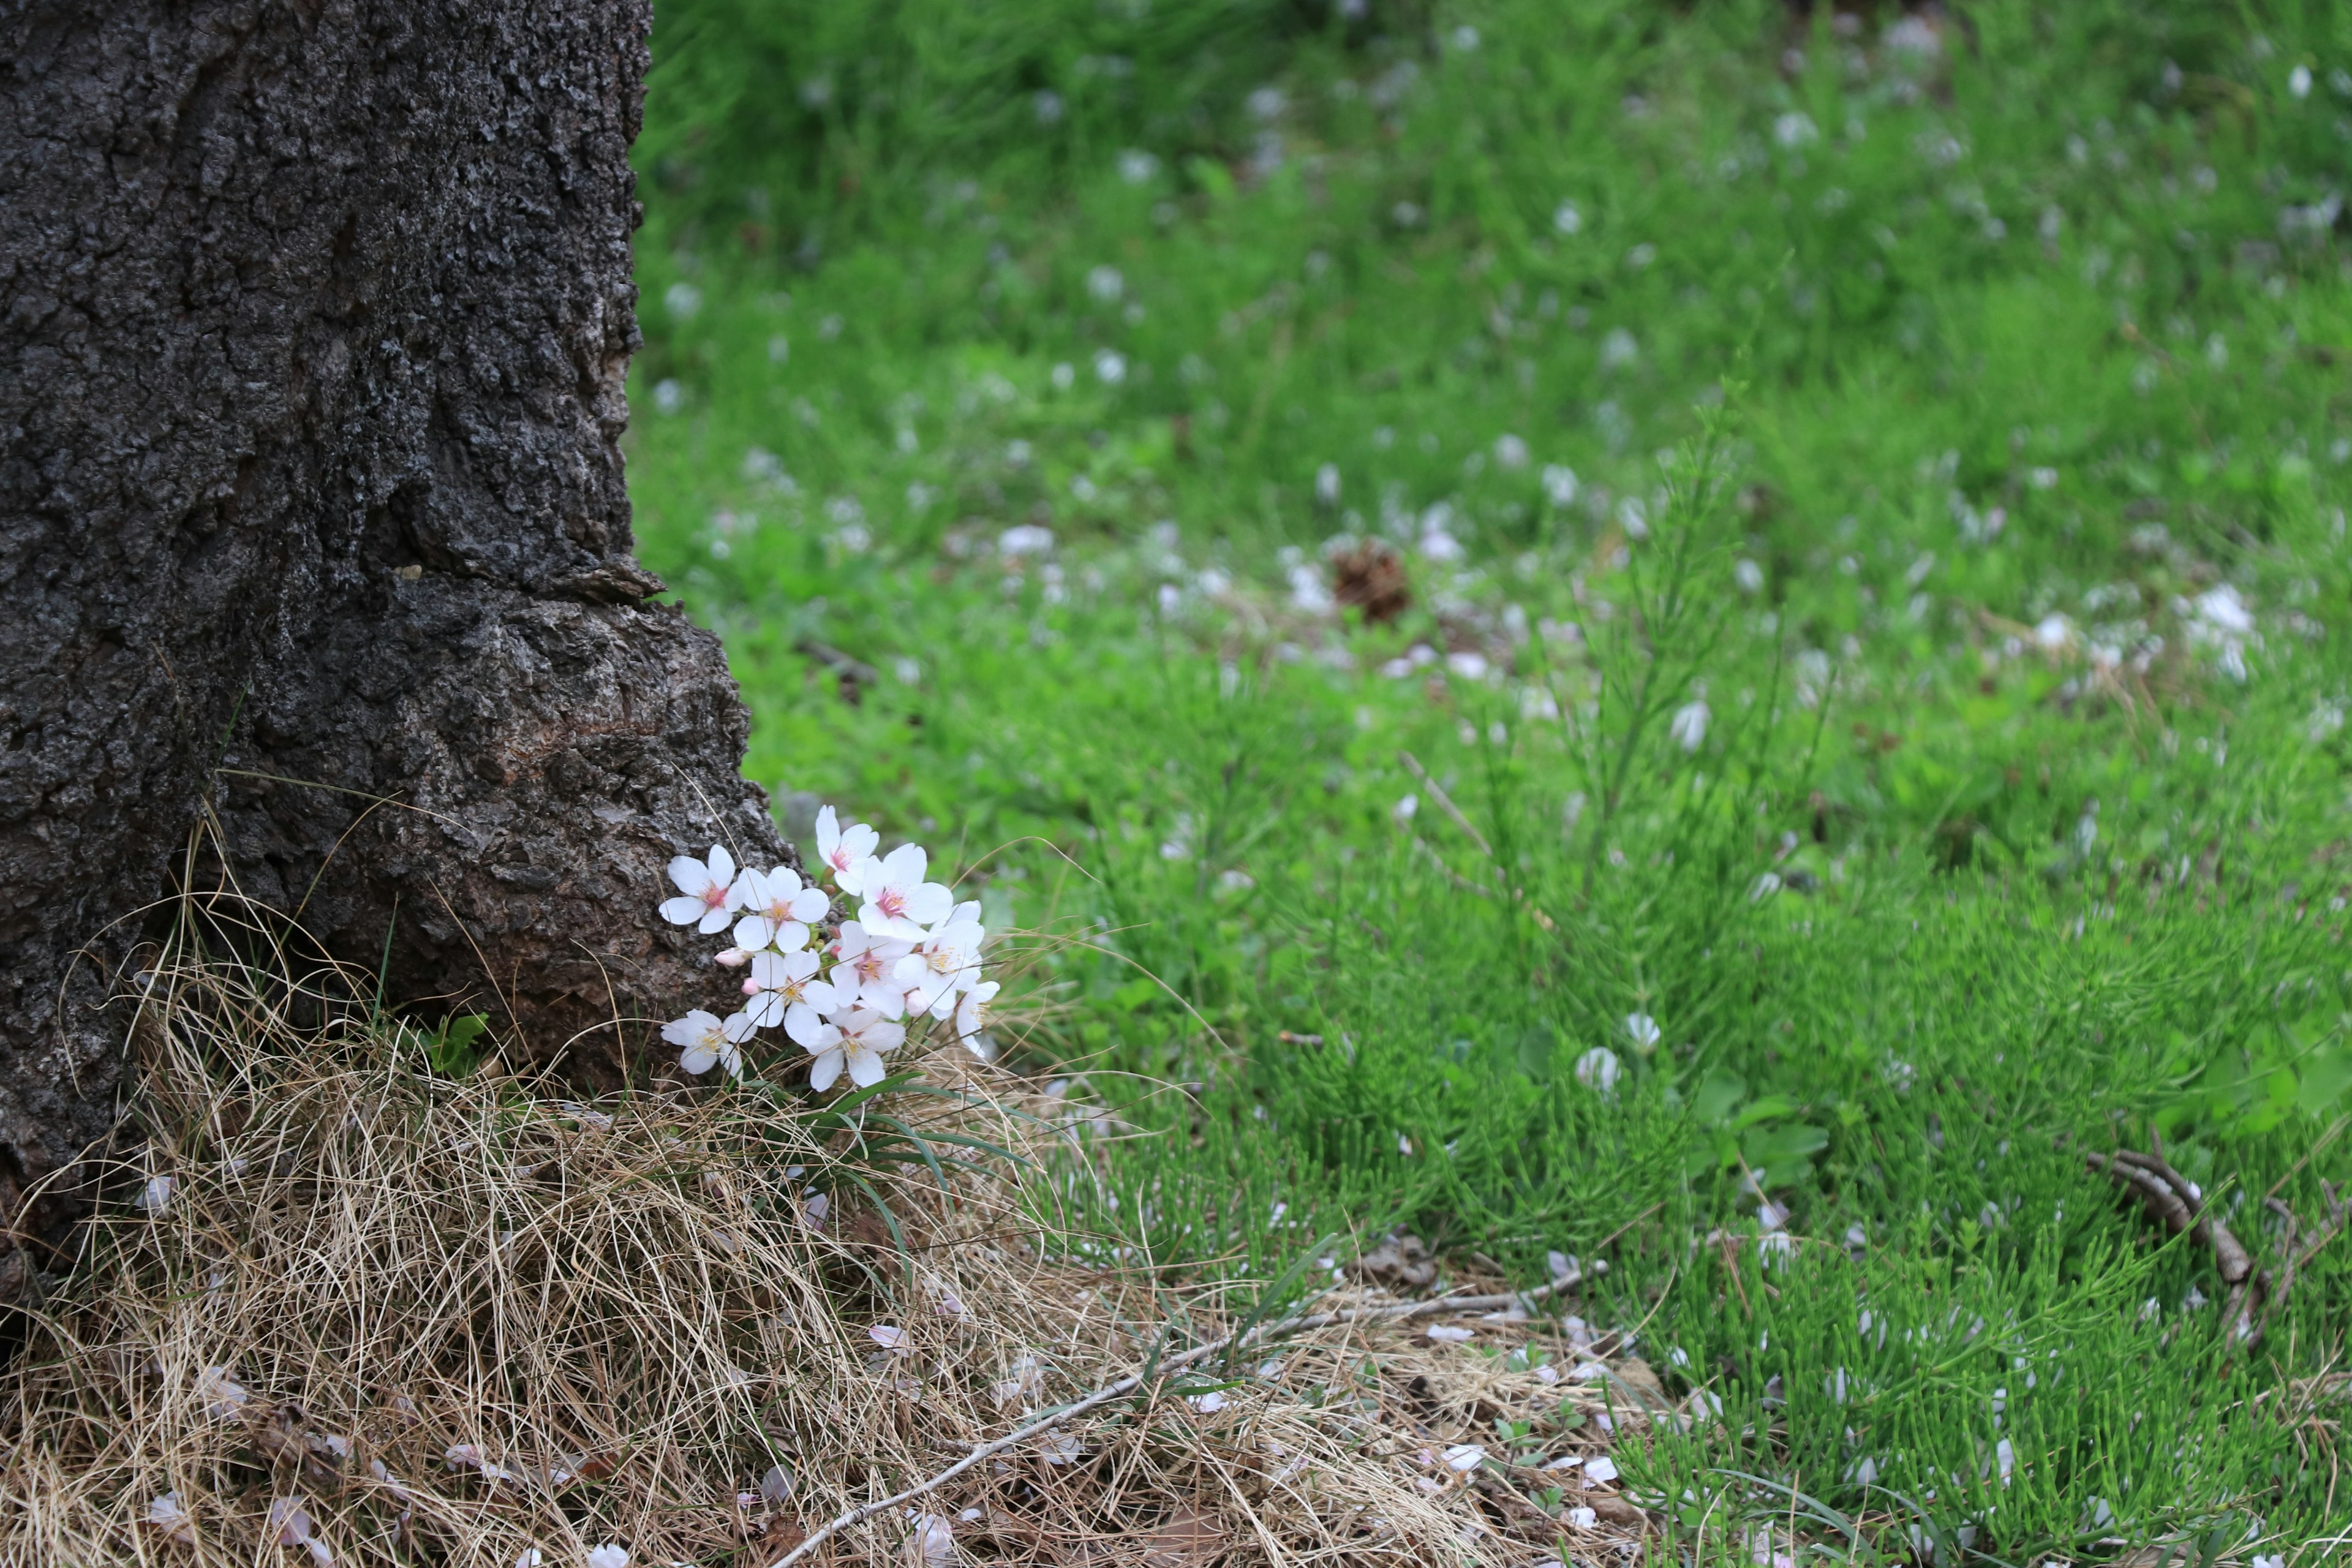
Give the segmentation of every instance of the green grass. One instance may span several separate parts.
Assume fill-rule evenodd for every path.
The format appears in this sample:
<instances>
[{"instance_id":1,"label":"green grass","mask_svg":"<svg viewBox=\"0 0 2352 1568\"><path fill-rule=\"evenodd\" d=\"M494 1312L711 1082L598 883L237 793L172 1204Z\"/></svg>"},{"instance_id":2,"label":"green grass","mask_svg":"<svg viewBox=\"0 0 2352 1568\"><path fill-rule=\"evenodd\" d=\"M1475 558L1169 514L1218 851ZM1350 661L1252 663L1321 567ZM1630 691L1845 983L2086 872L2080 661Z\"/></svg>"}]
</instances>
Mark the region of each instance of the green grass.
<instances>
[{"instance_id":1,"label":"green grass","mask_svg":"<svg viewBox=\"0 0 2352 1568\"><path fill-rule=\"evenodd\" d=\"M2311 1406L2352 1313L2352 1240L2320 1251L2253 1352L2228 1338L2210 1258L2121 1204L2083 1152L2162 1145L2264 1251L2272 1191L2308 1222L2352 1172L2346 954L2352 277L2337 197L2352 163L2352 8L1985 4L1909 55L1893 10L1850 33L1766 5L1316 5L681 2L662 13L641 158L647 206L631 466L643 553L726 642L754 715L752 776L954 850L994 926L1041 932L1017 967L1043 1021L1013 1046L1150 1135L1106 1142L1067 1195L1108 1244L1203 1277L1270 1274L1323 1233L1402 1224L1537 1278L1550 1249L1611 1262L1585 1308L1719 1415L1623 1462L1702 1551L1738 1551L1742 1519L1816 1508L1815 1538L1858 1553L2098 1554L2105 1536L2290 1552L2340 1527L2334 1403ZM1386 536L1408 560L1415 606L1384 627L1317 602L1327 541ZM820 648L871 667L852 702ZM1703 700L1709 721L1690 747L1672 716ZM1792 1241L1757 1245L1768 1195Z\"/></svg>"}]
</instances>

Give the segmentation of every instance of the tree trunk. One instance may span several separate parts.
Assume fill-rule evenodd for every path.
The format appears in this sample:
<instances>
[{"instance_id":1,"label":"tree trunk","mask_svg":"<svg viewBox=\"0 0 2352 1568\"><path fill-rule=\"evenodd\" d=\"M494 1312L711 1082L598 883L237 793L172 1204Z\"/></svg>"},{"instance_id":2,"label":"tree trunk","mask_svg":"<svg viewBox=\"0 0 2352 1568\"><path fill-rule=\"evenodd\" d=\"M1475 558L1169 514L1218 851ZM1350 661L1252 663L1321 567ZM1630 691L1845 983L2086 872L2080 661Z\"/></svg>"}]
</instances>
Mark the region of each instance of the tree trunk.
<instances>
[{"instance_id":1,"label":"tree trunk","mask_svg":"<svg viewBox=\"0 0 2352 1568\"><path fill-rule=\"evenodd\" d=\"M625 148L637 128L648 16L644 0L15 0L0 23L0 1200L19 1240L47 1237L89 1198L89 1174L116 1120L127 989L147 911L172 891L205 821L237 883L373 973L387 947L392 1000L488 1011L538 1054L609 1076L628 1019L661 1015L715 986L692 947L651 915L667 858L719 841L761 866L787 858L760 791L739 777L748 721L715 639L647 597L662 585L634 562L621 456L626 356L637 343L628 239L637 216ZM0 1293L24 1288L24 1252L0 1260Z\"/></svg>"}]
</instances>

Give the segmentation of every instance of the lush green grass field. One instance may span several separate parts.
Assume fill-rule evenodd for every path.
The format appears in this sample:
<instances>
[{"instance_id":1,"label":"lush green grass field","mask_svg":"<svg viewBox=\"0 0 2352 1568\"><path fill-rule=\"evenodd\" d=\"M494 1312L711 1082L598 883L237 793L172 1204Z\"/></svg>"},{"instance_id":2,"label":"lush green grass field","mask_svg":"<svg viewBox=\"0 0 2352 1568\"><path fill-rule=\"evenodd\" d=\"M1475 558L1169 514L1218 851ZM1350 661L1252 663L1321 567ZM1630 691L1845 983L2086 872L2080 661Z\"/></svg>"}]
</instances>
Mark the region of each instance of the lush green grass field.
<instances>
[{"instance_id":1,"label":"lush green grass field","mask_svg":"<svg viewBox=\"0 0 2352 1568\"><path fill-rule=\"evenodd\" d=\"M2012 1563L2187 1531L2218 1551L2316 1553L2352 1510L2339 1443L2352 1238L2318 1249L2253 1346L2231 1331L2211 1253L2148 1222L2083 1156L2160 1143L2264 1263L2285 1243L2273 1196L2312 1230L2352 1172L2347 697L2352 433L2352 6L1986 3L1953 18L1530 0L1460 6L1260 0L677 0L661 10L645 138L644 321L630 456L644 554L721 632L755 715L753 776L956 850L995 928L1024 928L1023 1059L1072 1070L1132 1129L1067 1181L1073 1210L1135 1262L1263 1276L1328 1232L1402 1223L1536 1279L1551 1250L1610 1260L1585 1314L1631 1331L1698 1423L1622 1463L1707 1550L1738 1551L1742 1519L1796 1510L1839 1553L1946 1542ZM1387 625L1330 604L1328 555L1354 539L1390 542L1413 603Z\"/></svg>"}]
</instances>

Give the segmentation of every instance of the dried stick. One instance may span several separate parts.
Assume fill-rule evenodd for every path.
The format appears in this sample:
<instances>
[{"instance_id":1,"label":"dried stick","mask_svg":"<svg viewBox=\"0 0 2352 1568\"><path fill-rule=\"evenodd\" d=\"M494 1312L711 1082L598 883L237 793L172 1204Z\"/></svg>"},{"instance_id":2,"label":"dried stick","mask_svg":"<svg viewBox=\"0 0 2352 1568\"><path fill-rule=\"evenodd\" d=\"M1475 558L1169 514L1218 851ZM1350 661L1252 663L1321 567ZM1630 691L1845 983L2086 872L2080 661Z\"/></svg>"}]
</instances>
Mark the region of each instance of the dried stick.
<instances>
[{"instance_id":1,"label":"dried stick","mask_svg":"<svg viewBox=\"0 0 2352 1568\"><path fill-rule=\"evenodd\" d=\"M1496 879L1517 903L1524 907L1544 931L1556 933L1558 927L1551 918L1528 898L1524 889L1509 886L1504 867L1490 844L1410 751L1399 751L1398 759L1429 792L1443 810L1472 841L1493 866ZM1423 840L1423 847L1445 874L1464 889L1484 896L1489 895L1456 873Z\"/></svg>"},{"instance_id":2,"label":"dried stick","mask_svg":"<svg viewBox=\"0 0 2352 1568\"><path fill-rule=\"evenodd\" d=\"M2221 1221L2206 1206L2194 1185L2159 1156L2120 1151L2111 1156L2092 1152L2085 1155L2085 1164L2131 1190L2149 1215L2176 1233L2188 1232L2212 1250L2222 1281L2233 1287L2242 1284L2254 1270L2252 1258Z\"/></svg>"},{"instance_id":3,"label":"dried stick","mask_svg":"<svg viewBox=\"0 0 2352 1568\"><path fill-rule=\"evenodd\" d=\"M1496 858L1493 849L1486 838L1452 800L1443 787L1432 777L1415 756L1409 751L1399 751L1398 759L1429 792L1441 808L1476 846L1482 854L1491 862Z\"/></svg>"},{"instance_id":4,"label":"dried stick","mask_svg":"<svg viewBox=\"0 0 2352 1568\"><path fill-rule=\"evenodd\" d=\"M1584 1280L1585 1269L1572 1269L1549 1283L1524 1292L1471 1297L1446 1297L1381 1307L1348 1309L1291 1317L1224 1336L1159 1362L1150 1373L1132 1373L997 1439L975 1447L958 1463L890 1497L849 1509L814 1531L770 1568L790 1568L832 1535L937 1489L985 1460L1049 1429L1129 1394L1143 1384L1147 1375L1156 1377L1182 1369L1230 1347L1235 1349L1277 1336L1350 1322L1402 1321L1419 1316L1504 1310L1568 1290ZM1590 1267L1592 1273L1606 1272L1607 1262L1598 1259Z\"/></svg>"}]
</instances>

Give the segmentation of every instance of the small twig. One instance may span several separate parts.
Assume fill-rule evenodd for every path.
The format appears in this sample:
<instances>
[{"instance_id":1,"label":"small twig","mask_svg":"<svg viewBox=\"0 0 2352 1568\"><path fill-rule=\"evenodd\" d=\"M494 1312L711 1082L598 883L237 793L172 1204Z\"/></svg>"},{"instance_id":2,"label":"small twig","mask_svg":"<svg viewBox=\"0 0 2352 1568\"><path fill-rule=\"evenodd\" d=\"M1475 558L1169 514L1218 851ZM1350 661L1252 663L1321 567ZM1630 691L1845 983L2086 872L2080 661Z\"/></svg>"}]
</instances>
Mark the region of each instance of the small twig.
<instances>
[{"instance_id":1,"label":"small twig","mask_svg":"<svg viewBox=\"0 0 2352 1568\"><path fill-rule=\"evenodd\" d=\"M1441 808L1457 826L1463 830L1489 861L1495 860L1494 851L1486 840L1411 752L1400 750L1398 759L1430 793Z\"/></svg>"},{"instance_id":2,"label":"small twig","mask_svg":"<svg viewBox=\"0 0 2352 1568\"><path fill-rule=\"evenodd\" d=\"M835 675L839 694L853 706L859 705L864 689L879 686L879 672L870 665L839 649L806 637L795 641L794 650L824 666Z\"/></svg>"},{"instance_id":3,"label":"small twig","mask_svg":"<svg viewBox=\"0 0 2352 1568\"><path fill-rule=\"evenodd\" d=\"M1412 837L1413 844L1458 890L1486 899L1494 897L1492 891L1455 871L1426 839L1415 832Z\"/></svg>"},{"instance_id":4,"label":"small twig","mask_svg":"<svg viewBox=\"0 0 2352 1568\"><path fill-rule=\"evenodd\" d=\"M1401 1321L1419 1316L1501 1310L1559 1294L1582 1282L1586 1270L1573 1269L1550 1282L1523 1292L1468 1297L1446 1297L1381 1307L1359 1308L1296 1316L1221 1337L1173 1356L1158 1359L1157 1365L1116 1381L1076 1402L1047 1415L1000 1438L975 1447L953 1466L892 1496L847 1510L813 1532L770 1568L790 1568L832 1535L939 1489L989 1458L1066 1422L1133 1393L1150 1377L1160 1378L1223 1351L1276 1337L1343 1323ZM1607 1262L1598 1259L1590 1267L1592 1273L1605 1272Z\"/></svg>"},{"instance_id":5,"label":"small twig","mask_svg":"<svg viewBox=\"0 0 2352 1568\"><path fill-rule=\"evenodd\" d=\"M2197 1188L2159 1156L2120 1151L2111 1156L2092 1152L2085 1155L2086 1166L2131 1189L2147 1213L2175 1233L2187 1232L2211 1249L2224 1284L2241 1286L2253 1272L2252 1258L2204 1202Z\"/></svg>"},{"instance_id":6,"label":"small twig","mask_svg":"<svg viewBox=\"0 0 2352 1568\"><path fill-rule=\"evenodd\" d=\"M1529 899L1523 889L1509 886L1505 868L1490 845L1411 752L1400 750L1398 759L1431 794L1445 815L1470 838L1493 867L1496 880L1547 932L1557 933L1557 925L1550 917ZM1416 839L1444 873L1465 890L1489 897L1486 891L1454 871L1434 850L1416 836Z\"/></svg>"}]
</instances>

